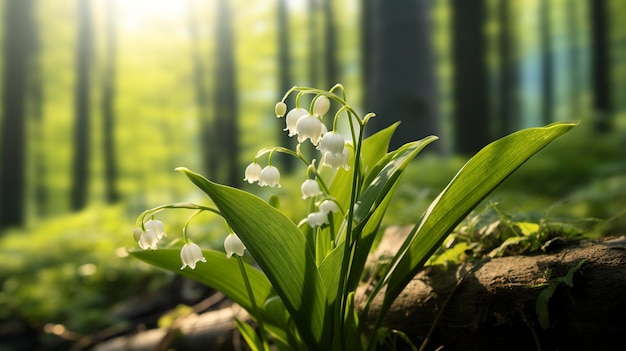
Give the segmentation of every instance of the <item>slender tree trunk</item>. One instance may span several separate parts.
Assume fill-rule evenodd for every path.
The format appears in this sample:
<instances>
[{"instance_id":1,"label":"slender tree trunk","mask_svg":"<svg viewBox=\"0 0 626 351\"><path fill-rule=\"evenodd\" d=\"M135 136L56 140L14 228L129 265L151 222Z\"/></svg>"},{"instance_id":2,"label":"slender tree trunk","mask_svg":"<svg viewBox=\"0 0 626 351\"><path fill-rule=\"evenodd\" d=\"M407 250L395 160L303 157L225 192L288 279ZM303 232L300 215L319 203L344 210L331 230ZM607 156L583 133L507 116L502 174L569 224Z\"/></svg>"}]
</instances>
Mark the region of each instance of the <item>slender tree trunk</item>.
<instances>
[{"instance_id":1,"label":"slender tree trunk","mask_svg":"<svg viewBox=\"0 0 626 351\"><path fill-rule=\"evenodd\" d=\"M518 85L519 81L518 74L517 54L515 48L515 42L516 34L514 30L512 11L512 6L510 0L501 0L498 5L499 41L500 70L499 77L498 89L499 103L498 114L496 117L497 126L495 136L499 138L516 130L520 127L518 101Z\"/></svg>"},{"instance_id":2,"label":"slender tree trunk","mask_svg":"<svg viewBox=\"0 0 626 351\"><path fill-rule=\"evenodd\" d=\"M119 194L116 187L117 173L115 137L115 120L114 103L115 99L116 53L115 6L113 1L109 0L106 4L105 40L106 40L104 76L102 77L103 81L102 111L103 117L103 146L104 168L105 197L107 202L112 203L119 201Z\"/></svg>"},{"instance_id":3,"label":"slender tree trunk","mask_svg":"<svg viewBox=\"0 0 626 351\"><path fill-rule=\"evenodd\" d=\"M4 1L3 39L2 110L0 130L0 230L10 227L23 225L25 218L25 119L25 106L26 84L28 77L28 64L30 48L31 30L34 2L30 0Z\"/></svg>"},{"instance_id":4,"label":"slender tree trunk","mask_svg":"<svg viewBox=\"0 0 626 351\"><path fill-rule=\"evenodd\" d=\"M216 122L215 126L216 138L221 149L219 164L220 180L232 186L241 183L241 172L238 162L239 148L237 108L237 99L235 69L235 61L233 45L233 38L229 0L219 0L217 15L217 60L215 76L216 80L215 101L215 114Z\"/></svg>"},{"instance_id":5,"label":"slender tree trunk","mask_svg":"<svg viewBox=\"0 0 626 351\"><path fill-rule=\"evenodd\" d=\"M216 134L212 124L209 107L208 90L205 83L205 67L202 56L200 52L200 41L198 31L198 21L196 17L197 10L195 4L195 0L189 0L189 18L188 23L191 40L191 50L193 69L193 81L195 93L196 104L198 111L198 118L200 130L199 134L200 144L202 147L201 154L204 173L207 177L212 178L216 177L217 159L216 154L219 147L216 142Z\"/></svg>"},{"instance_id":6,"label":"slender tree trunk","mask_svg":"<svg viewBox=\"0 0 626 351\"><path fill-rule=\"evenodd\" d=\"M89 167L90 135L90 68L92 57L92 50L91 45L92 41L91 14L90 0L78 0L78 25L77 29L78 35L76 57L75 113L74 147L73 178L71 197L71 206L72 210L79 210L85 207L87 201L88 189Z\"/></svg>"},{"instance_id":7,"label":"slender tree trunk","mask_svg":"<svg viewBox=\"0 0 626 351\"><path fill-rule=\"evenodd\" d=\"M336 52L337 48L337 41L336 39L338 35L336 28L333 5L331 0L323 0L324 26L324 45L325 43L324 59L326 87L329 88L338 83L338 65Z\"/></svg>"},{"instance_id":8,"label":"slender tree trunk","mask_svg":"<svg viewBox=\"0 0 626 351\"><path fill-rule=\"evenodd\" d=\"M41 55L40 28L38 22L33 17L31 26L32 34L31 39L32 41L31 46L32 48L28 82L29 114L32 115L33 127L32 133L34 141L32 143L33 153L32 169L34 173L33 184L33 201L34 213L39 217L46 216L48 199L47 189L45 180L47 171L46 168L45 147L44 132L44 116L43 107L45 98L43 87L43 71Z\"/></svg>"},{"instance_id":9,"label":"slender tree trunk","mask_svg":"<svg viewBox=\"0 0 626 351\"><path fill-rule=\"evenodd\" d=\"M569 48L568 53L568 103L570 114L573 120L580 119L584 106L581 102L581 88L583 83L581 69L581 65L580 22L580 2L573 2L565 7L567 32Z\"/></svg>"},{"instance_id":10,"label":"slender tree trunk","mask_svg":"<svg viewBox=\"0 0 626 351\"><path fill-rule=\"evenodd\" d=\"M465 154L473 154L490 141L488 110L488 93L487 70L485 57L486 47L486 40L483 27L485 22L486 12L484 0L452 0L453 18L452 22L453 32L454 98L454 115L453 120L455 135L455 148L457 152Z\"/></svg>"},{"instance_id":11,"label":"slender tree trunk","mask_svg":"<svg viewBox=\"0 0 626 351\"><path fill-rule=\"evenodd\" d=\"M401 0L390 2L382 0L373 0L371 12L376 15L371 18L370 66L367 70L369 75L366 109L377 114L370 122L371 129L365 132L371 133L386 127L397 121L402 121L391 142L391 148L395 148L409 141L417 140L429 135L438 134L439 128L439 117L437 91L435 75L434 50L431 41L430 0ZM436 144L430 150L437 149Z\"/></svg>"},{"instance_id":12,"label":"slender tree trunk","mask_svg":"<svg viewBox=\"0 0 626 351\"><path fill-rule=\"evenodd\" d=\"M372 52L372 33L373 27L371 23L373 16L372 12L373 0L360 0L361 7L360 20L360 31L361 35L360 40L360 57L361 85L364 92L368 92L369 90L371 76L370 71L372 65L370 56ZM367 106L367 94L363 94L362 106Z\"/></svg>"},{"instance_id":13,"label":"slender tree trunk","mask_svg":"<svg viewBox=\"0 0 626 351\"><path fill-rule=\"evenodd\" d=\"M309 62L308 66L309 81L309 85L313 87L318 87L320 82L319 71L319 59L318 54L319 50L318 46L319 41L318 18L318 0L307 0L308 8L308 56Z\"/></svg>"},{"instance_id":14,"label":"slender tree trunk","mask_svg":"<svg viewBox=\"0 0 626 351\"><path fill-rule=\"evenodd\" d=\"M610 48L609 41L610 25L609 21L608 4L607 0L590 0L589 4L590 8L592 58L592 97L593 101L592 105L595 116L595 128L599 131L607 131L611 129L611 114L613 110L612 94Z\"/></svg>"},{"instance_id":15,"label":"slender tree trunk","mask_svg":"<svg viewBox=\"0 0 626 351\"><path fill-rule=\"evenodd\" d=\"M554 73L552 57L553 46L552 42L551 17L552 10L550 1L542 1L539 7L540 36L542 55L542 113L542 121L545 125L551 123L553 119L554 97Z\"/></svg>"},{"instance_id":16,"label":"slender tree trunk","mask_svg":"<svg viewBox=\"0 0 626 351\"><path fill-rule=\"evenodd\" d=\"M284 93L293 86L291 75L291 63L289 33L289 19L287 11L287 0L278 0L277 5L277 25L278 31L277 35L278 47L278 66L279 94L278 99L282 99ZM295 142L294 138L290 138L284 130L285 126L285 119L282 118L278 120L279 130L279 139L280 145L293 149L295 146ZM295 159L290 156L280 154L279 159L285 172L289 173L293 171ZM290 109L295 107L295 100L291 94L286 103Z\"/></svg>"}]
</instances>

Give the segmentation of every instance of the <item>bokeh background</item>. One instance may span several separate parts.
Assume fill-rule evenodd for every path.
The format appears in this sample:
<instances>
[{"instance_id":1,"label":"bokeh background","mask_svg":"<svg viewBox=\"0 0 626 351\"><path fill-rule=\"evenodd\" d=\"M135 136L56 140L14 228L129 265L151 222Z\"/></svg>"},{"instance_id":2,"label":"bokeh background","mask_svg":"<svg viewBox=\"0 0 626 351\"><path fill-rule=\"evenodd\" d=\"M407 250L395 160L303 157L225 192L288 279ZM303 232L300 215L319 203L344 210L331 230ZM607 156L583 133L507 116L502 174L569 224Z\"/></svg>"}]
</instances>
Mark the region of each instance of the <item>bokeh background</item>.
<instances>
[{"instance_id":1,"label":"bokeh background","mask_svg":"<svg viewBox=\"0 0 626 351\"><path fill-rule=\"evenodd\" d=\"M327 89L341 82L353 107L361 113L375 112L368 134L398 121L402 122L392 146L433 134L441 137L408 171L386 224L404 224L417 222L426 206L469 156L491 141L522 128L545 125L555 121L581 121L581 125L529 162L490 198L513 213L533 213L542 218L570 218L589 237L625 234L626 178L626 2L617 0L288 0L2 0L0 10L0 113L0 350L87 348L110 336L155 326L162 310L198 300L205 290L196 286L181 292L181 279L128 258L127 248L136 248L131 235L136 216L148 208L169 202L206 201L174 168L182 165L223 183L241 186L262 196L277 195L295 222L304 216L307 206L297 200L302 171L288 159L280 159L283 188L267 190L243 184L243 170L260 147L294 144L283 131L285 121L274 117L273 106L293 84ZM226 231L215 218L198 218L190 228L196 242L218 249ZM162 215L171 237L177 237L188 214L175 212Z\"/></svg>"}]
</instances>

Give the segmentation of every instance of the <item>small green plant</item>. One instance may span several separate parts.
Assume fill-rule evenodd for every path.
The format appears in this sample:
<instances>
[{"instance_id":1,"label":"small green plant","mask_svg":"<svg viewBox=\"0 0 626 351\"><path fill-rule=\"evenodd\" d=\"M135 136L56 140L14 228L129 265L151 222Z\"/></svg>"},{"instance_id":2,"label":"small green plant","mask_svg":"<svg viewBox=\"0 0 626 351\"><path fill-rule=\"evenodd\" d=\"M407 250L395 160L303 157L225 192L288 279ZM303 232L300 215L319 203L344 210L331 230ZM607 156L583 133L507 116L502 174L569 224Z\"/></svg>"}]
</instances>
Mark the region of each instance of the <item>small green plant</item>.
<instances>
[{"instance_id":1,"label":"small green plant","mask_svg":"<svg viewBox=\"0 0 626 351\"><path fill-rule=\"evenodd\" d=\"M573 127L574 123L559 123L517 132L488 145L467 162L434 201L383 271L380 279L373 283L372 292L357 309L355 297L367 257L403 171L422 149L438 137L430 136L407 144L388 152L389 142L397 123L364 139L364 130L373 113L361 116L348 104L343 86L337 85L328 90L294 86L275 107L277 118L285 116L287 133L298 138L298 145L294 150L278 146L261 149L245 171L245 181L269 187L280 186L280 170L271 163L276 152L291 155L307 166L299 197L309 201L310 214L296 224L278 209L260 198L243 190L218 184L185 168L177 168L212 200L212 205L181 203L160 206L146 211L138 217L134 237L144 251L133 251L132 255L151 264L191 277L222 292L249 312L259 328L238 321L237 325L252 350L268 350L272 344L279 350L372 350L391 332L382 327L383 318L395 299L458 223L502 181L536 152ZM190 221L201 212L223 217L227 233L224 252L202 249L191 241L187 232ZM165 235L164 225L154 217L164 210L181 208L194 211L182 229L182 248L158 248ZM375 296L384 291L384 302L374 325L365 326L370 304ZM301 150L302 143L312 143L320 152L318 161L307 158ZM331 103L339 105L336 112L327 128L324 120ZM336 128L341 117L346 119L350 130L342 134ZM287 113L286 98L295 93L295 107ZM245 250L252 257L258 268L242 260ZM303 99L306 95L311 97L306 109Z\"/></svg>"},{"instance_id":2,"label":"small green plant","mask_svg":"<svg viewBox=\"0 0 626 351\"><path fill-rule=\"evenodd\" d=\"M545 283L535 286L536 287L545 287L539 294L536 301L536 313L540 324L543 329L547 329L550 325L549 316L549 302L560 284L565 284L571 288L572 288L574 283L573 281L574 275L582 266L587 261L583 259L574 267L569 270L565 276L556 278L551 277L552 273L551 269L547 269L544 275Z\"/></svg>"}]
</instances>

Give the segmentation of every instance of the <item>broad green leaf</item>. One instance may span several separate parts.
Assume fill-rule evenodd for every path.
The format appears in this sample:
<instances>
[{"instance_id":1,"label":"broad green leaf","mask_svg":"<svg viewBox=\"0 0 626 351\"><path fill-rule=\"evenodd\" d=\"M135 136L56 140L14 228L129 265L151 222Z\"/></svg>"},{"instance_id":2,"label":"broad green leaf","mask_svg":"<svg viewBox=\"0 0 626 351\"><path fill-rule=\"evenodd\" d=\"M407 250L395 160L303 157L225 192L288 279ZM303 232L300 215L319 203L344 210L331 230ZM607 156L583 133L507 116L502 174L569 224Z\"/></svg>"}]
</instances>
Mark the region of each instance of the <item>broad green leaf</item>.
<instances>
[{"instance_id":1,"label":"broad green leaf","mask_svg":"<svg viewBox=\"0 0 626 351\"><path fill-rule=\"evenodd\" d=\"M306 344L315 349L326 344L330 336L327 327L327 305L325 289L318 272L313 253L308 247L303 234L290 219L258 197L238 189L217 184L187 169L179 168L190 180L210 197L230 226L235 231L266 275L285 305Z\"/></svg>"},{"instance_id":2,"label":"broad green leaf","mask_svg":"<svg viewBox=\"0 0 626 351\"><path fill-rule=\"evenodd\" d=\"M154 266L174 272L202 283L219 291L251 313L252 308L238 263L235 259L228 259L224 252L212 250L202 250L207 263L199 262L194 270L188 268L181 270L180 249L158 249L160 250L130 251L131 255ZM252 287L255 300L257 306L262 306L272 293L270 282L262 272L246 264L246 271Z\"/></svg>"},{"instance_id":3,"label":"broad green leaf","mask_svg":"<svg viewBox=\"0 0 626 351\"><path fill-rule=\"evenodd\" d=\"M362 157L362 163L361 167L367 175L373 169L374 165L378 163L385 155L388 152L390 141L400 122L396 122L390 126L370 136L363 140L361 153Z\"/></svg>"},{"instance_id":4,"label":"broad green leaf","mask_svg":"<svg viewBox=\"0 0 626 351\"><path fill-rule=\"evenodd\" d=\"M385 314L388 308L412 278L439 246L453 228L498 185L533 155L555 139L574 127L575 123L556 123L545 127L525 129L502 138L486 146L467 162L448 185L438 196L429 207L420 224L414 228L394 260L386 277L387 289L381 313Z\"/></svg>"}]
</instances>

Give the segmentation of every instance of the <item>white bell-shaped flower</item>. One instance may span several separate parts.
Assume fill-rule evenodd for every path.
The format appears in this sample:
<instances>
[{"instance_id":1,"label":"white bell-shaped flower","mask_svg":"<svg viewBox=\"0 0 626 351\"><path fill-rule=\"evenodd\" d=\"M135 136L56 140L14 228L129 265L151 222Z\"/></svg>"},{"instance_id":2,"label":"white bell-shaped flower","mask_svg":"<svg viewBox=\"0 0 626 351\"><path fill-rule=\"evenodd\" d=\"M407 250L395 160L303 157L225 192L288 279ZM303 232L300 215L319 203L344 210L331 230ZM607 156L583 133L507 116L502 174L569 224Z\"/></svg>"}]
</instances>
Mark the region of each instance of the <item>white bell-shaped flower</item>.
<instances>
[{"instance_id":1,"label":"white bell-shaped flower","mask_svg":"<svg viewBox=\"0 0 626 351\"><path fill-rule=\"evenodd\" d=\"M320 150L323 154L327 152L333 153L331 154L336 157L342 154L343 150L345 146L345 139L341 134L334 131L330 131L332 132L325 133L316 149Z\"/></svg>"},{"instance_id":2,"label":"white bell-shaped flower","mask_svg":"<svg viewBox=\"0 0 626 351\"><path fill-rule=\"evenodd\" d=\"M277 118L279 118L285 115L287 109L287 105L283 102L281 101L275 104L275 113Z\"/></svg>"},{"instance_id":3,"label":"white bell-shaped flower","mask_svg":"<svg viewBox=\"0 0 626 351\"><path fill-rule=\"evenodd\" d=\"M318 207L320 211L320 212L327 213L331 212L335 213L339 211L339 208L336 202L332 200L324 200Z\"/></svg>"},{"instance_id":4,"label":"white bell-shaped flower","mask_svg":"<svg viewBox=\"0 0 626 351\"><path fill-rule=\"evenodd\" d=\"M244 251L246 248L242 241L240 239L235 233L230 233L227 237L224 242L224 246L226 253L227 258L231 258L234 253L240 257L244 255Z\"/></svg>"},{"instance_id":5,"label":"white bell-shaped flower","mask_svg":"<svg viewBox=\"0 0 626 351\"><path fill-rule=\"evenodd\" d=\"M328 213L319 211L321 212L313 212L308 215L306 219L306 221L311 227L315 227L320 226L324 224L328 224L329 222L328 217Z\"/></svg>"},{"instance_id":6,"label":"white bell-shaped flower","mask_svg":"<svg viewBox=\"0 0 626 351\"><path fill-rule=\"evenodd\" d=\"M312 179L307 179L301 184L302 198L304 199L318 195L322 193L322 192L318 183L318 182Z\"/></svg>"},{"instance_id":7,"label":"white bell-shaped flower","mask_svg":"<svg viewBox=\"0 0 626 351\"><path fill-rule=\"evenodd\" d=\"M345 146L342 153L336 156L335 156L330 152L325 152L323 155L321 165L328 166L336 170L340 167L343 167L346 171L350 168L348 164L349 158L349 152Z\"/></svg>"},{"instance_id":8,"label":"white bell-shaped flower","mask_svg":"<svg viewBox=\"0 0 626 351\"><path fill-rule=\"evenodd\" d=\"M146 250L149 248L153 250L157 250L157 243L159 239L157 235L154 231L150 230L144 230L146 231L141 231L141 233L138 242L139 246L143 249Z\"/></svg>"},{"instance_id":9,"label":"white bell-shaped flower","mask_svg":"<svg viewBox=\"0 0 626 351\"><path fill-rule=\"evenodd\" d=\"M272 187L276 186L280 187L280 172L276 167L272 166L266 166L261 170L259 177L259 186L268 186Z\"/></svg>"},{"instance_id":10,"label":"white bell-shaped flower","mask_svg":"<svg viewBox=\"0 0 626 351\"><path fill-rule=\"evenodd\" d=\"M202 262L206 262L205 258L200 247L196 244L191 242L187 242L183 247L180 253L180 257L183 264L181 270L188 266L192 269L195 269L196 263L200 261Z\"/></svg>"},{"instance_id":11,"label":"white bell-shaped flower","mask_svg":"<svg viewBox=\"0 0 626 351\"><path fill-rule=\"evenodd\" d=\"M260 180L260 176L262 169L262 168L258 163L254 162L253 162L246 167L245 172L245 176L244 181L246 181L251 184Z\"/></svg>"},{"instance_id":12,"label":"white bell-shaped flower","mask_svg":"<svg viewBox=\"0 0 626 351\"><path fill-rule=\"evenodd\" d=\"M322 124L320 120L316 117L310 115L306 115L298 120L296 127L296 132L298 136L298 142L301 143L307 139L311 139L310 140L313 145L318 145L322 132Z\"/></svg>"},{"instance_id":13,"label":"white bell-shaped flower","mask_svg":"<svg viewBox=\"0 0 626 351\"><path fill-rule=\"evenodd\" d=\"M150 220L144 224L145 229L153 231L155 233L158 240L162 239L162 238L167 236L164 226L162 222L158 220L150 219L152 220Z\"/></svg>"},{"instance_id":14,"label":"white bell-shaped flower","mask_svg":"<svg viewBox=\"0 0 626 351\"><path fill-rule=\"evenodd\" d=\"M291 110L287 113L286 120L286 127L283 131L288 131L288 135L291 137L297 134L296 129L297 123L300 118L306 116L308 113L306 109L302 108L296 108Z\"/></svg>"},{"instance_id":15,"label":"white bell-shaped flower","mask_svg":"<svg viewBox=\"0 0 626 351\"><path fill-rule=\"evenodd\" d=\"M330 103L329 99L325 96L321 95L315 101L313 105L313 112L315 115L322 116L326 113L327 113L330 107Z\"/></svg>"}]
</instances>

